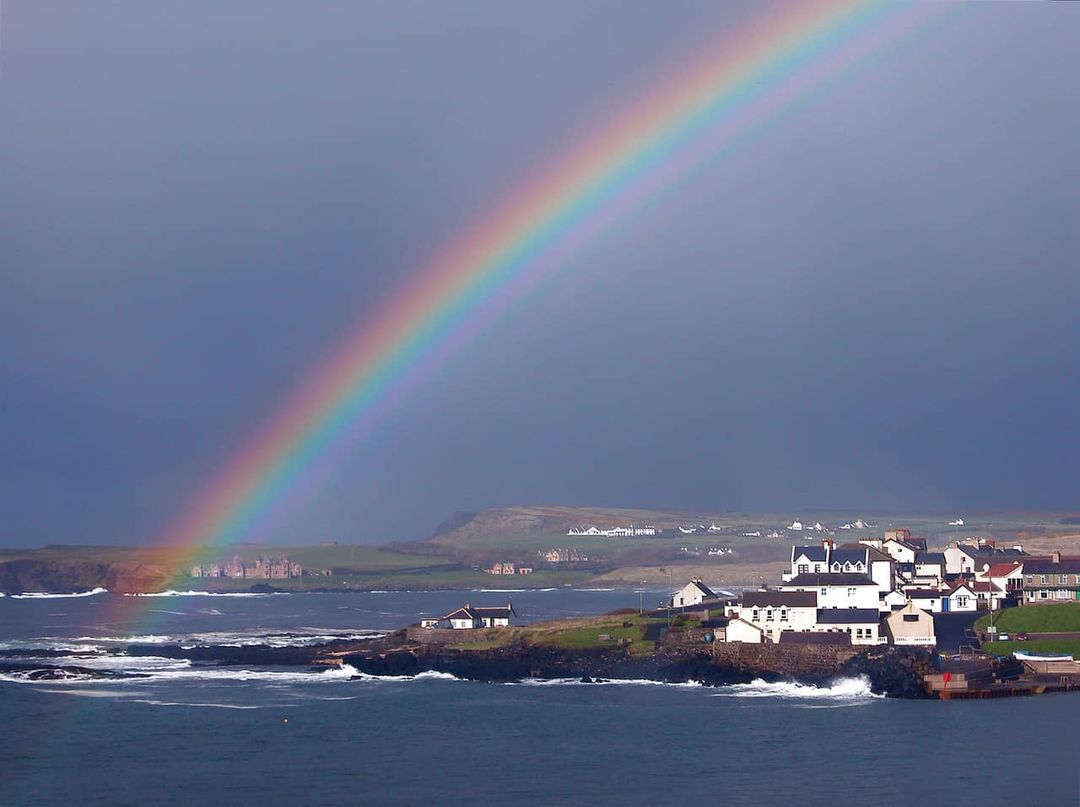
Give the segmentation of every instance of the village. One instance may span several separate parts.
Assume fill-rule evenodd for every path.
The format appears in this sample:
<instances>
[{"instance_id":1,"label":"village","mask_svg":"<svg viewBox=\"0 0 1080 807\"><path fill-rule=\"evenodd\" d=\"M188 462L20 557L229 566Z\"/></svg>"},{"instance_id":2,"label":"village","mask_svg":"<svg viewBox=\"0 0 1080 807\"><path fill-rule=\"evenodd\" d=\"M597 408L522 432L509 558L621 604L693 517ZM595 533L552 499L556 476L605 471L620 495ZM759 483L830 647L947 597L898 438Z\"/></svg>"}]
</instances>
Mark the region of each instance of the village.
<instances>
[{"instance_id":1,"label":"village","mask_svg":"<svg viewBox=\"0 0 1080 807\"><path fill-rule=\"evenodd\" d=\"M861 649L879 644L934 650L938 668L926 671L926 685L939 698L991 693L993 682L1002 683L1001 671L1007 672L1013 694L1023 694L1023 683L1072 688L1074 675L1080 682L1080 667L1068 653L1013 652L1009 665L980 649L980 644L1042 638L1039 634L1011 636L995 627L994 618L1004 610L1080 602L1080 558L1063 558L1058 551L1046 556L1031 556L1021 545L999 546L992 539L972 538L956 541L940 551L928 550L926 541L901 528L885 530L883 537L838 544L826 537L819 544L792 547L788 567L774 585L764 584L737 594L708 586L702 579L691 579L654 612L667 615L667 622L694 620L703 631L702 641L718 644L806 646ZM464 606L444 616L422 620L423 629L464 630L521 625L521 620L512 603L496 607ZM989 624L975 629L979 617L989 617Z\"/></svg>"},{"instance_id":2,"label":"village","mask_svg":"<svg viewBox=\"0 0 1080 807\"><path fill-rule=\"evenodd\" d=\"M198 578L256 579L261 580L298 578L304 576L304 570L301 564L289 560L286 556L260 557L247 564L237 556L227 561L193 566L190 571L190 577Z\"/></svg>"}]
</instances>

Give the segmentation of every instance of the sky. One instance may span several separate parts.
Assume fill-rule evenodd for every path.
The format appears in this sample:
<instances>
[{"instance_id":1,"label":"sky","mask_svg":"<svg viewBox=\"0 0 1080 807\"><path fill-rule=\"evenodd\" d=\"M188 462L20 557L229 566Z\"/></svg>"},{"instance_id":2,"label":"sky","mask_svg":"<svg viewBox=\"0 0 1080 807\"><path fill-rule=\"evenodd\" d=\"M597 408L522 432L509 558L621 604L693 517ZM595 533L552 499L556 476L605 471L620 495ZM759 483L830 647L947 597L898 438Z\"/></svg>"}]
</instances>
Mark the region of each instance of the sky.
<instances>
[{"instance_id":1,"label":"sky","mask_svg":"<svg viewBox=\"0 0 1080 807\"><path fill-rule=\"evenodd\" d=\"M817 509L963 512L978 509L1078 510L1080 362L1080 157L1080 6L986 3L867 61L730 157L712 162L571 257L557 274L430 373L373 434L350 445L325 479L253 540L379 542L423 538L450 513L522 503L784 512ZM375 315L439 248L489 212L533 172L758 12L761 4L578 2L357 3L351 2L7 2L0 8L0 546L151 542L351 328Z\"/></svg>"}]
</instances>

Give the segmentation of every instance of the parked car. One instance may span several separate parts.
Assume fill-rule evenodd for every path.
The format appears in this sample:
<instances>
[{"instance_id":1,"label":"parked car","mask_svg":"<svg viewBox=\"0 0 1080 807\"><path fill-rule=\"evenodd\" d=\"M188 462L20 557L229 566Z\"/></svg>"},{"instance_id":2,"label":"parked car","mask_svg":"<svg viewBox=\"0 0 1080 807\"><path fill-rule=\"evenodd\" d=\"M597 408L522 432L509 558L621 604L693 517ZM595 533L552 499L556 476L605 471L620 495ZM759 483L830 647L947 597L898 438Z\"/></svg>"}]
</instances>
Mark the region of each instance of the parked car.
<instances>
[{"instance_id":1,"label":"parked car","mask_svg":"<svg viewBox=\"0 0 1080 807\"><path fill-rule=\"evenodd\" d=\"M1015 638L1018 641L1026 641L1030 638L1026 632L1019 632Z\"/></svg>"},{"instance_id":2,"label":"parked car","mask_svg":"<svg viewBox=\"0 0 1080 807\"><path fill-rule=\"evenodd\" d=\"M995 640L998 641L1010 641L1011 637L1008 633L1001 632L996 635Z\"/></svg>"}]
</instances>

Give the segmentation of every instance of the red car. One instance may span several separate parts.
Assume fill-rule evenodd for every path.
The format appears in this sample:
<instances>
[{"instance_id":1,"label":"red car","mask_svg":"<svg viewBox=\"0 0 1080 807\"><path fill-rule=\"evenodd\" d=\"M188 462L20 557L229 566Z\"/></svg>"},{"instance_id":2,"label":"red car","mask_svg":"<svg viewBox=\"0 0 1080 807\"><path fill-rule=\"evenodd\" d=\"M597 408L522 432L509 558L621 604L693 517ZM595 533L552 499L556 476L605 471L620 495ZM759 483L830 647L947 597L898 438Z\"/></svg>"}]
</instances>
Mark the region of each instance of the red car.
<instances>
[{"instance_id":1,"label":"red car","mask_svg":"<svg viewBox=\"0 0 1080 807\"><path fill-rule=\"evenodd\" d=\"M1025 641L1029 638L1027 632L1020 632L1016 634L1015 640L1019 641Z\"/></svg>"}]
</instances>

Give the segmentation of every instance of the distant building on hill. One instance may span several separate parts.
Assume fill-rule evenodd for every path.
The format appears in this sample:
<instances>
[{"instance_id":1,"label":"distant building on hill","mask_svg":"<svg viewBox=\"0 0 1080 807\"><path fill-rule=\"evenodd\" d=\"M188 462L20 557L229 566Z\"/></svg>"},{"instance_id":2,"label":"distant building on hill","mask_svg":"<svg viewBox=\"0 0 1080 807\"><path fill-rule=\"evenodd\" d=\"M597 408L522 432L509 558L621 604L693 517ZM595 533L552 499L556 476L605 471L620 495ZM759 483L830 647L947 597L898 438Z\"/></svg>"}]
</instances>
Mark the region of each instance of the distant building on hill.
<instances>
[{"instance_id":1,"label":"distant building on hill","mask_svg":"<svg viewBox=\"0 0 1080 807\"><path fill-rule=\"evenodd\" d=\"M264 579L285 579L301 577L304 573L302 565L283 556L265 557L259 556L253 563L245 563L237 556L226 562L192 566L191 576L199 578Z\"/></svg>"}]
</instances>

